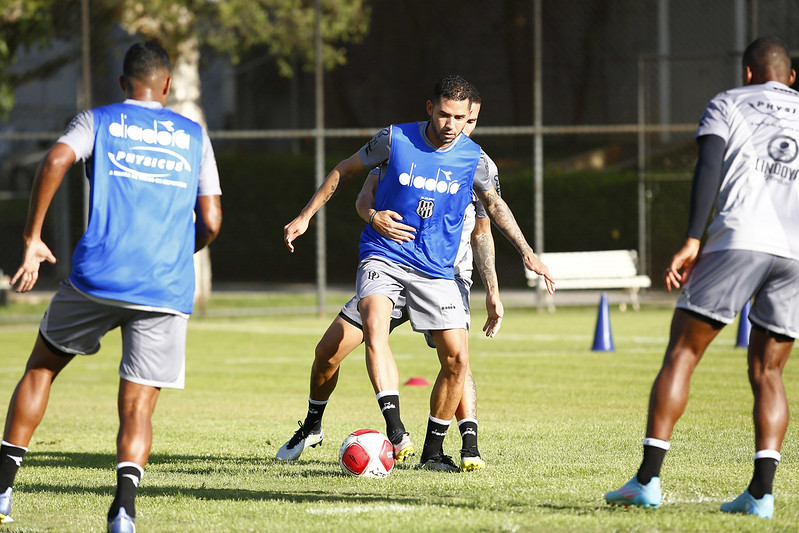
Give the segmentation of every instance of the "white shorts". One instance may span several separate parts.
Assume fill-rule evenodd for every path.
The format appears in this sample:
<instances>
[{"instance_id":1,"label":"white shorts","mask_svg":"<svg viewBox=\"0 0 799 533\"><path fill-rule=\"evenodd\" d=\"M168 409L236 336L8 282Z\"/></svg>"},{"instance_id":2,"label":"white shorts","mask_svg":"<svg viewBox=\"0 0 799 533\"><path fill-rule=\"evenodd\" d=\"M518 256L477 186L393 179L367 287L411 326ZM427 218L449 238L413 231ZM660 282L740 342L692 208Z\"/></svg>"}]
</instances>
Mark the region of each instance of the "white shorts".
<instances>
[{"instance_id":1,"label":"white shorts","mask_svg":"<svg viewBox=\"0 0 799 533\"><path fill-rule=\"evenodd\" d=\"M339 314L343 319L362 330L362 322L358 306L360 300L356 295L351 298L342 308ZM390 331L410 320L409 319L406 309L406 301L404 293L401 293L393 306L390 325ZM472 283L471 278L456 276L456 281L461 294L466 315L467 329L469 329L470 323L470 290ZM428 343L433 342L428 339ZM433 343L431 346L436 347Z\"/></svg>"},{"instance_id":2,"label":"white shorts","mask_svg":"<svg viewBox=\"0 0 799 533\"><path fill-rule=\"evenodd\" d=\"M396 305L404 294L406 302L406 309L413 329L417 331L459 329L467 329L467 311L457 283L450 279L433 278L412 268L377 257L368 257L359 263L356 284L356 297L360 299L374 295L385 295Z\"/></svg>"},{"instance_id":3,"label":"white shorts","mask_svg":"<svg viewBox=\"0 0 799 533\"><path fill-rule=\"evenodd\" d=\"M704 254L700 256L677 302L677 308L689 310L725 324L731 324L746 303L753 299L749 315L750 322L772 332L794 338L799 337L799 261L765 253L743 250L728 250Z\"/></svg>"},{"instance_id":4,"label":"white shorts","mask_svg":"<svg viewBox=\"0 0 799 533\"><path fill-rule=\"evenodd\" d=\"M122 337L122 357L119 369L119 376L131 382L154 387L183 389L185 381L185 345L188 320L186 316L160 312L146 311L108 305L94 301L77 290L69 282L62 282L40 322L40 334L47 345L54 353L66 356L95 354L99 351L101 338L110 330L120 326Z\"/></svg>"}]
</instances>

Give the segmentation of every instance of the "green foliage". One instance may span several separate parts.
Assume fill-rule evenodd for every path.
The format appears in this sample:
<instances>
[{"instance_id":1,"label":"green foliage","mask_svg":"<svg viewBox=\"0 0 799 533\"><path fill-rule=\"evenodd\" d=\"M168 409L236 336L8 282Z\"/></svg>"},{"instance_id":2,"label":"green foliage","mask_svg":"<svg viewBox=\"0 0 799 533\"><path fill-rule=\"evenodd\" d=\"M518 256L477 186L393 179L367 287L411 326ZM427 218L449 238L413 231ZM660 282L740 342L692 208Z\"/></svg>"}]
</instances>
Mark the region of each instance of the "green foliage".
<instances>
[{"instance_id":1,"label":"green foliage","mask_svg":"<svg viewBox=\"0 0 799 533\"><path fill-rule=\"evenodd\" d=\"M286 464L272 459L280 446L294 432L307 407L308 373L315 345L332 318L281 314L247 318L192 318L189 324L186 390L162 390L154 420L154 445L137 500L137 524L142 531L556 531L719 531L764 533L794 531L799 520L799 464L791 459L799 452L796 420L788 430L775 485L776 509L773 521L719 513L720 503L737 495L747 485L752 469L751 394L748 387L745 350L734 348L735 328L722 331L693 376L691 400L675 431L663 471L664 503L658 511L608 507L602 495L627 481L639 464L649 389L663 357L671 309L646 307L639 312L611 312L616 353L590 352L596 308L560 308L553 314L509 308L498 337L486 340L475 327L470 336L471 361L478 387L481 452L487 463L487 470L452 475L398 468L385 480L360 480L342 475L337 464L338 446L349 432L362 427L384 427L359 349L344 362L337 388L324 414L325 444L306 451L298 462ZM4 531L99 531L105 528L105 514L113 496L117 371L120 348L119 334L110 332L97 356L76 358L57 378L44 419L17 478L11 524L3 524ZM0 401L8 401L36 335L36 323L0 325L4 357ZM391 336L402 382L419 375L432 382L439 363L420 335L403 326ZM402 416L416 444L421 445L428 411L430 387L401 387ZM799 370L790 364L783 370L791 410L799 408ZM445 452L457 456L460 442L454 424L445 442ZM475 308L473 322L481 325L485 311Z\"/></svg>"},{"instance_id":2,"label":"green foliage","mask_svg":"<svg viewBox=\"0 0 799 533\"><path fill-rule=\"evenodd\" d=\"M167 49L174 60L181 51L181 43L196 36L201 44L209 45L237 60L243 52L257 45L264 45L275 58L282 76L293 75L293 61L312 69L314 54L314 2L305 0L227 0L223 1L189 0L92 0L91 11L93 32L104 31L112 20L118 21L128 32L157 40ZM79 21L81 7L79 0L11 0L0 5L0 116L5 116L13 105L13 88L32 77L48 75L76 54L70 50L47 65L32 72L12 73L8 68L15 64L18 51L23 46L48 46L56 37L72 46L80 40ZM323 64L329 70L346 62L345 43L359 43L368 32L371 10L367 0L324 0L322 6Z\"/></svg>"},{"instance_id":3,"label":"green foliage","mask_svg":"<svg viewBox=\"0 0 799 533\"><path fill-rule=\"evenodd\" d=\"M207 43L237 60L243 51L258 45L265 45L270 54L275 57L281 74L288 77L294 74L292 64L295 59L308 70L313 70L314 59L315 2L304 0L231 0L224 2L216 2L206 21L206 30L202 34ZM321 29L323 44L323 64L328 71L346 62L346 51L339 43L359 43L368 32L371 10L366 0L323 0L322 5L322 16Z\"/></svg>"},{"instance_id":4,"label":"green foliage","mask_svg":"<svg viewBox=\"0 0 799 533\"><path fill-rule=\"evenodd\" d=\"M11 0L0 5L0 118L5 118L13 105L13 90L19 83L20 74L9 70L15 63L19 49L24 46L46 45L56 36L57 28L53 22L53 11L57 0ZM63 2L70 4L74 2Z\"/></svg>"}]
</instances>

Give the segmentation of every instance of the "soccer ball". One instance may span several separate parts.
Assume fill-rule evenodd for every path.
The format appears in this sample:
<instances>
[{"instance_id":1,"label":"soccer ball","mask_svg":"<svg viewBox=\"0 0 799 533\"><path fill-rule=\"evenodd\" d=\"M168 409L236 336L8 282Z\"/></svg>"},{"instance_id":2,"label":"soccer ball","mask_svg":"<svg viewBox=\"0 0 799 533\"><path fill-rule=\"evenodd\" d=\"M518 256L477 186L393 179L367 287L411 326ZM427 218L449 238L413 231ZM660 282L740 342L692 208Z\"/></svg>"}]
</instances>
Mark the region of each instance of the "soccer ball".
<instances>
[{"instance_id":1,"label":"soccer ball","mask_svg":"<svg viewBox=\"0 0 799 533\"><path fill-rule=\"evenodd\" d=\"M347 474L358 477L380 478L388 476L394 467L394 451L393 446L387 437L378 431L371 429L360 429L348 435L341 445L339 452L339 463L343 471Z\"/></svg>"}]
</instances>

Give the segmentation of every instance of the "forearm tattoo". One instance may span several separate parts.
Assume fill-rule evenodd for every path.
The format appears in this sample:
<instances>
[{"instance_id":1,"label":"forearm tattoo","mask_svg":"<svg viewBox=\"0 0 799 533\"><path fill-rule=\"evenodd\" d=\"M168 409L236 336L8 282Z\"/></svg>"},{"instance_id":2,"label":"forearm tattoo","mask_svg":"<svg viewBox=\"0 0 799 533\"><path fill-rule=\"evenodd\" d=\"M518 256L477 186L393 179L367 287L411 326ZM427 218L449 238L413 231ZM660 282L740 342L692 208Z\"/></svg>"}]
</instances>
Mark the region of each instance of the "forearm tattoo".
<instances>
[{"instance_id":1,"label":"forearm tattoo","mask_svg":"<svg viewBox=\"0 0 799 533\"><path fill-rule=\"evenodd\" d=\"M496 191L491 190L486 193L486 208L493 222L511 242L522 255L524 255L532 250L527 242L510 209L505 202Z\"/></svg>"},{"instance_id":2,"label":"forearm tattoo","mask_svg":"<svg viewBox=\"0 0 799 533\"><path fill-rule=\"evenodd\" d=\"M493 293L498 287L495 262L495 254L492 235L484 234L472 239L472 248L474 256L474 261L486 292Z\"/></svg>"}]
</instances>

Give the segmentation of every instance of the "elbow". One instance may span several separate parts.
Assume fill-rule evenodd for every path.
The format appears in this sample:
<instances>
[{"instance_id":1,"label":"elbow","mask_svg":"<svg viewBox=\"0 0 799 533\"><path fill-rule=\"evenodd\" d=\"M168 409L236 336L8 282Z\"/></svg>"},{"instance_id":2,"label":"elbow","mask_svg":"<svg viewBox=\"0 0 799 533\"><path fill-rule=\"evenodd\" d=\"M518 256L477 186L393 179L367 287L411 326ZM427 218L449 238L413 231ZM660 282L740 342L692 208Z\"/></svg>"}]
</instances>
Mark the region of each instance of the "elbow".
<instances>
[{"instance_id":1,"label":"elbow","mask_svg":"<svg viewBox=\"0 0 799 533\"><path fill-rule=\"evenodd\" d=\"M219 234L221 230L222 222L222 216L220 211L218 215L211 220L206 222L204 229L206 238L206 244L210 244Z\"/></svg>"}]
</instances>

